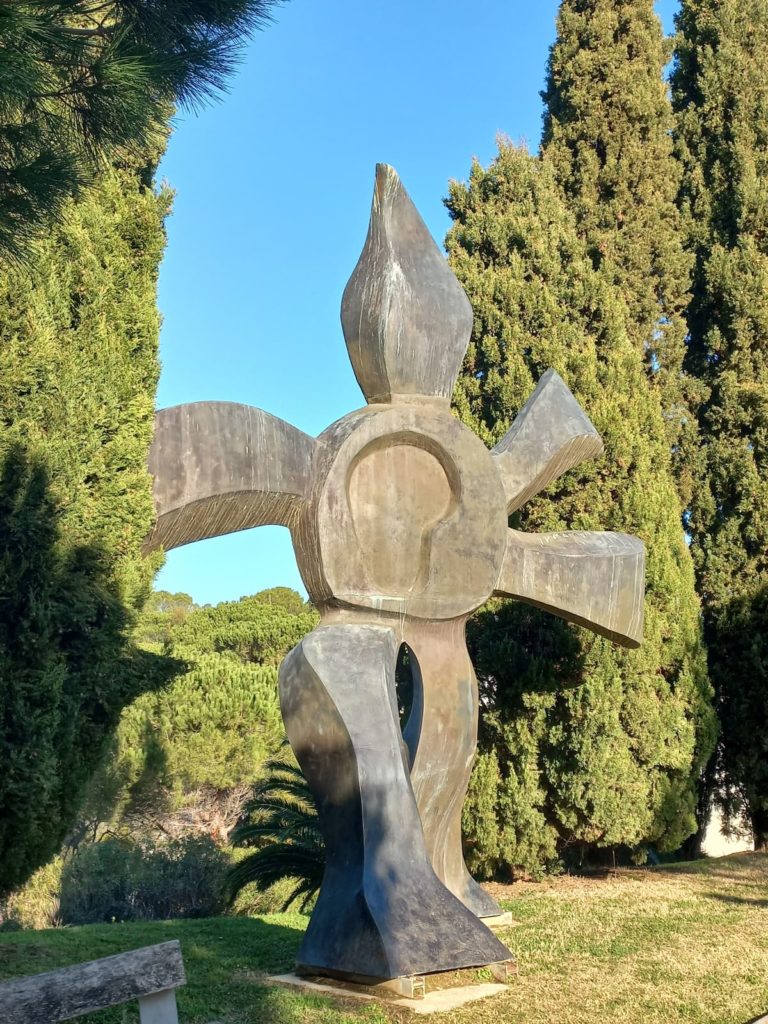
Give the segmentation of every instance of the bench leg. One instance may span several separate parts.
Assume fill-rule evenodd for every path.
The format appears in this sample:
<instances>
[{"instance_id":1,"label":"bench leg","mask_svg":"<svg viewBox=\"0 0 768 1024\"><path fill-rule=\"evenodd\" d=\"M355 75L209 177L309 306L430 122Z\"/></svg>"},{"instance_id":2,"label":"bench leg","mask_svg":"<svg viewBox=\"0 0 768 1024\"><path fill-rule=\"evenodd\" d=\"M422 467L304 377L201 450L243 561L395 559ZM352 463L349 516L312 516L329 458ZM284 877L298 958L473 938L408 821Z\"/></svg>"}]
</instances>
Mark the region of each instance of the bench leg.
<instances>
[{"instance_id":1,"label":"bench leg","mask_svg":"<svg viewBox=\"0 0 768 1024\"><path fill-rule=\"evenodd\" d=\"M175 989L171 989L153 994L139 999L139 1008L140 1024L178 1024L178 1019Z\"/></svg>"}]
</instances>

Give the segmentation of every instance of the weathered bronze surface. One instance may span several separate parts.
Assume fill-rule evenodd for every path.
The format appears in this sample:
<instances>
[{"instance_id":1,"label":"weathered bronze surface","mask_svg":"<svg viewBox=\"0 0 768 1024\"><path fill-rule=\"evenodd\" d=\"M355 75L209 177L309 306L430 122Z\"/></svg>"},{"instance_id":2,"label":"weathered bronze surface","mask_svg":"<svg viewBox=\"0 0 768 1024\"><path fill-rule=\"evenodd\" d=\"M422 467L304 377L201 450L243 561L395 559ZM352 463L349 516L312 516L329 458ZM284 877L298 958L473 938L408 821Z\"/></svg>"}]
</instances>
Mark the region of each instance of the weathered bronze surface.
<instances>
[{"instance_id":1,"label":"weathered bronze surface","mask_svg":"<svg viewBox=\"0 0 768 1024\"><path fill-rule=\"evenodd\" d=\"M379 165L366 245L343 296L342 323L350 359L368 404L340 420L315 440L259 410L225 403L200 403L159 411L151 457L158 521L149 545L173 546L270 522L290 527L301 575L322 622L283 662L279 690L287 733L316 799L327 852L326 879L298 958L304 966L347 976L382 979L502 961L509 953L481 921L501 911L467 873L461 849L461 811L475 754L478 714L477 684L464 641L465 620L493 594L510 595L585 626L627 647L639 644L642 635L644 550L640 541L622 534L581 532L531 535L508 529L507 516L570 468L603 452L600 438L559 375L548 370L503 440L491 451L451 414L450 399L472 328L471 306L392 168ZM413 709L402 736L398 724L394 672L399 646L410 649L415 681Z\"/></svg>"}]
</instances>

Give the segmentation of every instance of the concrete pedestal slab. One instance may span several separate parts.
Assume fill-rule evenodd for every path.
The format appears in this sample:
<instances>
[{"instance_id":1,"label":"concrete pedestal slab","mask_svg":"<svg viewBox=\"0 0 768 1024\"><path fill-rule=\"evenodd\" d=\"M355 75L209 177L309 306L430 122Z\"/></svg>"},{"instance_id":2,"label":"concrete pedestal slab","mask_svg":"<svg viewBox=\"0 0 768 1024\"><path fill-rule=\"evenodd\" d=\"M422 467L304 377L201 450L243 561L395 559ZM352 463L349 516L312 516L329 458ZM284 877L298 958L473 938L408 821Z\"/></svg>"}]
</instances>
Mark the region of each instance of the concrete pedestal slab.
<instances>
[{"instance_id":1,"label":"concrete pedestal slab","mask_svg":"<svg viewBox=\"0 0 768 1024\"><path fill-rule=\"evenodd\" d=\"M484 925L492 930L496 930L518 926L521 923L515 920L512 912L506 912L500 915L481 919Z\"/></svg>"},{"instance_id":2,"label":"concrete pedestal slab","mask_svg":"<svg viewBox=\"0 0 768 1024\"><path fill-rule=\"evenodd\" d=\"M381 1001L389 1005L405 1008L420 1016L446 1012L486 998L499 996L508 991L508 985L496 983L481 983L437 990L427 993L423 998L411 999L394 996L391 992L373 995L370 991L358 991L351 985L342 987L331 982L310 981L293 973L268 977L266 982L293 988L302 991L326 995L331 997L353 999L364 1001Z\"/></svg>"}]
</instances>

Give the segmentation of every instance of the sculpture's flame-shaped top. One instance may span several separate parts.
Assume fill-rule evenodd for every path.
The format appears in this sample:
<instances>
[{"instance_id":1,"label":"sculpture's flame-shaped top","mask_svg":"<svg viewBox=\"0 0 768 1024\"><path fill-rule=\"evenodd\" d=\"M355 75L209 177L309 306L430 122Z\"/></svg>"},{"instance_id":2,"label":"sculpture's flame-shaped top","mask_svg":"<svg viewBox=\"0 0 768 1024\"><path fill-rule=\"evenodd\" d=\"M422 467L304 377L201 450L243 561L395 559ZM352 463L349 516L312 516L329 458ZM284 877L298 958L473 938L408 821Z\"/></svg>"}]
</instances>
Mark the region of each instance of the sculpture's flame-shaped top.
<instances>
[{"instance_id":1,"label":"sculpture's flame-shaped top","mask_svg":"<svg viewBox=\"0 0 768 1024\"><path fill-rule=\"evenodd\" d=\"M370 223L364 249L343 294L341 319L349 355L357 380L369 403L398 401L420 396L450 399L472 331L473 315L469 301L392 167L380 163L376 169L376 181Z\"/></svg>"}]
</instances>

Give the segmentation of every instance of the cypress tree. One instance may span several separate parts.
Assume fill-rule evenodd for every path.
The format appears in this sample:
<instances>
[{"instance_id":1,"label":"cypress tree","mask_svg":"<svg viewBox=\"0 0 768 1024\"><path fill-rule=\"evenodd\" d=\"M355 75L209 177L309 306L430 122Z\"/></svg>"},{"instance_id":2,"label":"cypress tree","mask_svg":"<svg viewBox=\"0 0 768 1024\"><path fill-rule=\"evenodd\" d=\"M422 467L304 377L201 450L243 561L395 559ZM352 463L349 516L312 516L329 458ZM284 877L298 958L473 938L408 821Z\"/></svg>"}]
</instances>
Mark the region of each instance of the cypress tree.
<instances>
[{"instance_id":1,"label":"cypress tree","mask_svg":"<svg viewBox=\"0 0 768 1024\"><path fill-rule=\"evenodd\" d=\"M675 849L695 827L696 777L713 744L713 725L691 560L685 543L658 393L648 386L643 360L626 325L626 309L611 278L595 268L550 164L504 143L488 170L474 164L468 184L452 184L447 204L454 223L447 240L450 262L467 291L476 314L473 335L454 399L459 415L490 445L499 440L544 371L553 366L565 379L605 440L605 458L574 470L521 510L518 523L523 530L616 529L641 536L648 548L646 625L644 645L632 653L528 606L494 601L471 622L469 636L482 692L481 748L465 817L470 863L487 873L518 868L539 871L574 846Z\"/></svg>"},{"instance_id":2,"label":"cypress tree","mask_svg":"<svg viewBox=\"0 0 768 1024\"><path fill-rule=\"evenodd\" d=\"M673 115L663 70L671 54L652 0L563 0L559 11L556 40L550 54L546 87L543 149L574 212L593 263L614 282L628 310L627 331L646 361L651 379L660 390L669 440L674 444L688 422L688 382L681 374L686 338L685 313L690 276L690 259L684 250L679 211L676 205L680 174L672 137Z\"/></svg>"},{"instance_id":3,"label":"cypress tree","mask_svg":"<svg viewBox=\"0 0 768 1024\"><path fill-rule=\"evenodd\" d=\"M700 445L692 461L694 482L688 523L705 617L705 628L722 726L719 765L728 810L744 810L751 823L757 848L768 849L768 624L765 595L768 584L768 206L764 184L768 175L768 80L765 73L765 53L768 46L768 4L763 0L683 0L679 16L673 95L677 118L677 138L683 170L681 204L695 264L689 320L690 335L685 368L703 383L706 396L698 408Z\"/></svg>"},{"instance_id":4,"label":"cypress tree","mask_svg":"<svg viewBox=\"0 0 768 1024\"><path fill-rule=\"evenodd\" d=\"M154 296L170 196L146 185L151 169L123 165L107 172L97 189L79 204L69 204L62 223L40 247L36 273L12 269L0 276L0 711L0 893L18 885L55 853L75 816L86 783L124 704L169 675L168 662L132 648L129 636L137 610L147 594L157 562L143 559L140 548L153 520L151 482L146 468L159 366L157 356L159 317Z\"/></svg>"}]
</instances>

